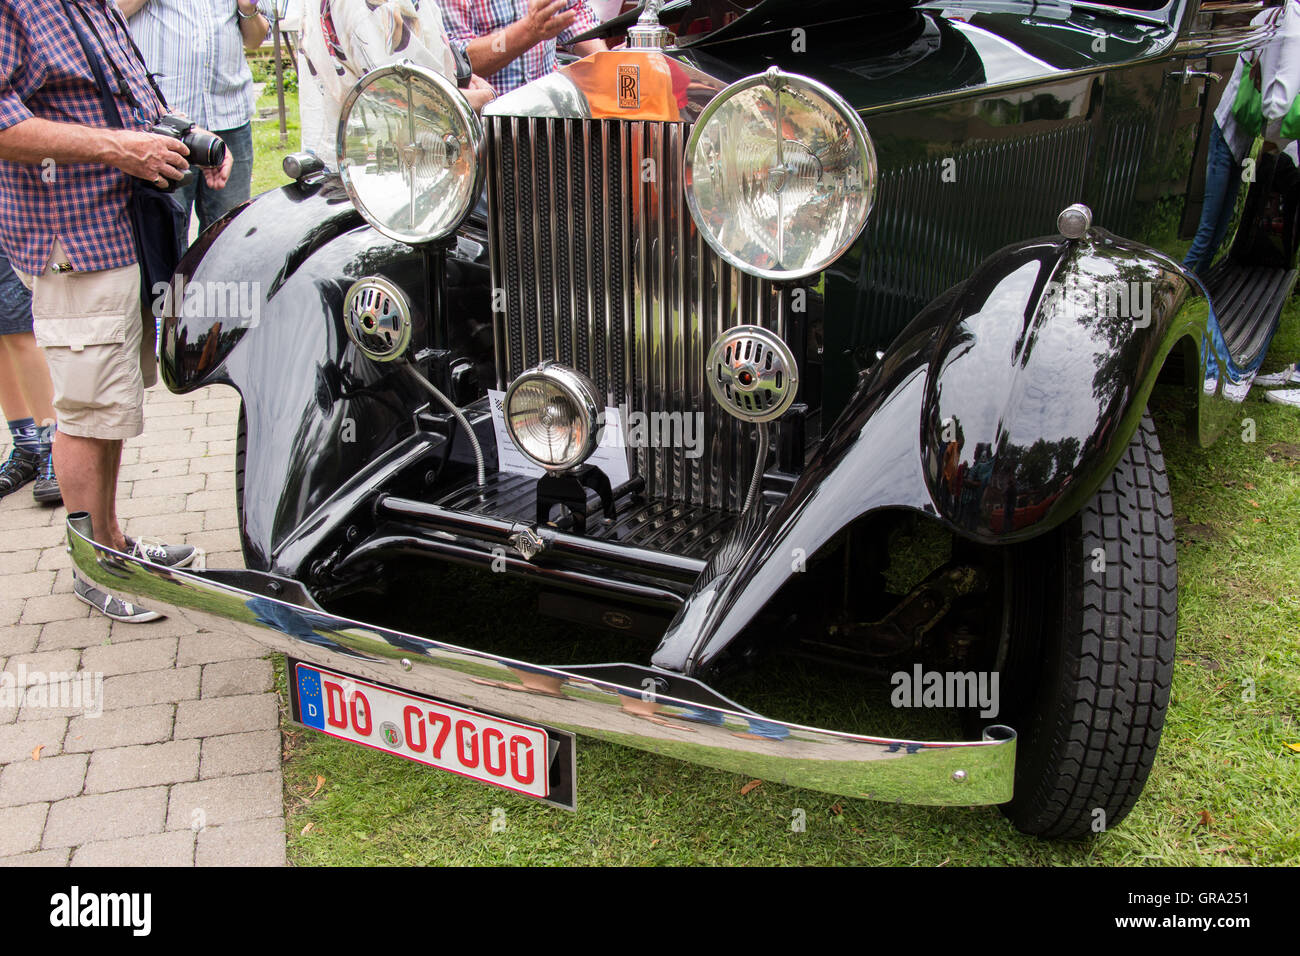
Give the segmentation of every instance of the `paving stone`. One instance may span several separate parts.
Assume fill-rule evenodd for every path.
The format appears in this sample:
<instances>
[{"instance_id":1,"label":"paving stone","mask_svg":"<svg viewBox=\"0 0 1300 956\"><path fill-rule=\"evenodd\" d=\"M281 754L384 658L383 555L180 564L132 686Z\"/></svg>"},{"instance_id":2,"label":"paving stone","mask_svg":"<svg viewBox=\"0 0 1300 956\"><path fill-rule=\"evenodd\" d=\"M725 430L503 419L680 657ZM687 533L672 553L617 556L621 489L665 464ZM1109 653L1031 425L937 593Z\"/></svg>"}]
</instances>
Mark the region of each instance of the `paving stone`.
<instances>
[{"instance_id":1,"label":"paving stone","mask_svg":"<svg viewBox=\"0 0 1300 956\"><path fill-rule=\"evenodd\" d=\"M66 541L66 534L63 522L57 524L34 528L11 528L0 526L0 552L24 551L34 548L54 547ZM6 588L6 597L14 596Z\"/></svg>"},{"instance_id":2,"label":"paving stone","mask_svg":"<svg viewBox=\"0 0 1300 956\"><path fill-rule=\"evenodd\" d=\"M272 689L273 670L270 659L260 659L239 660L209 663L203 667L201 695L204 699L226 696L267 692Z\"/></svg>"},{"instance_id":3,"label":"paving stone","mask_svg":"<svg viewBox=\"0 0 1300 956\"><path fill-rule=\"evenodd\" d=\"M193 441L193 428L172 427L173 421L165 419L161 419L152 424L148 435L149 443L161 447L184 447ZM142 449L141 462L147 462L160 459L151 459L145 456ZM184 456L168 456L172 457L186 457Z\"/></svg>"},{"instance_id":4,"label":"paving stone","mask_svg":"<svg viewBox=\"0 0 1300 956\"><path fill-rule=\"evenodd\" d=\"M70 593L59 593L27 599L22 615L22 623L41 624L65 620L75 620L88 617L93 613L100 615Z\"/></svg>"},{"instance_id":5,"label":"paving stone","mask_svg":"<svg viewBox=\"0 0 1300 956\"><path fill-rule=\"evenodd\" d=\"M200 491L189 494L186 501L186 510L191 511L224 510L234 507L234 495L232 491L226 490L219 490L210 492Z\"/></svg>"},{"instance_id":6,"label":"paving stone","mask_svg":"<svg viewBox=\"0 0 1300 956\"><path fill-rule=\"evenodd\" d=\"M48 547L40 549L36 566L36 570L51 570L55 571L71 565L71 558L65 543L52 547Z\"/></svg>"},{"instance_id":7,"label":"paving stone","mask_svg":"<svg viewBox=\"0 0 1300 956\"><path fill-rule=\"evenodd\" d=\"M39 639L38 648L43 651L71 648L86 648L105 644L109 639L111 620L102 614L95 614L90 617L52 622L39 626Z\"/></svg>"},{"instance_id":8,"label":"paving stone","mask_svg":"<svg viewBox=\"0 0 1300 956\"><path fill-rule=\"evenodd\" d=\"M73 854L70 865L74 867L173 867L192 866L194 861L195 832L179 830L106 841L87 843L77 848Z\"/></svg>"},{"instance_id":9,"label":"paving stone","mask_svg":"<svg viewBox=\"0 0 1300 956\"><path fill-rule=\"evenodd\" d=\"M26 598L50 594L55 578L55 573L50 571L32 571L25 573L7 575L4 580L5 594L11 598Z\"/></svg>"},{"instance_id":10,"label":"paving stone","mask_svg":"<svg viewBox=\"0 0 1300 956\"><path fill-rule=\"evenodd\" d=\"M43 828L46 820L49 803L38 803L18 807L0 808L0 857L10 857L36 850L40 847Z\"/></svg>"},{"instance_id":11,"label":"paving stone","mask_svg":"<svg viewBox=\"0 0 1300 956\"><path fill-rule=\"evenodd\" d=\"M5 514L3 520L3 526L8 529L46 527L57 523L61 526L63 522L63 515L60 509L29 508L21 510L12 510Z\"/></svg>"},{"instance_id":12,"label":"paving stone","mask_svg":"<svg viewBox=\"0 0 1300 956\"><path fill-rule=\"evenodd\" d=\"M210 569L242 569L246 567L241 551L233 551L211 552L205 555L206 566Z\"/></svg>"},{"instance_id":13,"label":"paving stone","mask_svg":"<svg viewBox=\"0 0 1300 956\"><path fill-rule=\"evenodd\" d=\"M161 832L166 820L168 795L165 786L75 797L51 804L41 843L43 848L55 848Z\"/></svg>"},{"instance_id":14,"label":"paving stone","mask_svg":"<svg viewBox=\"0 0 1300 956\"><path fill-rule=\"evenodd\" d=\"M233 504L228 507L222 508L209 508L203 512L204 531L218 531L226 529L238 529L238 514ZM220 492L229 496L231 492Z\"/></svg>"},{"instance_id":15,"label":"paving stone","mask_svg":"<svg viewBox=\"0 0 1300 956\"><path fill-rule=\"evenodd\" d=\"M235 474L233 469L210 472L206 475L205 491L228 490L232 490L236 487L235 478Z\"/></svg>"},{"instance_id":16,"label":"paving stone","mask_svg":"<svg viewBox=\"0 0 1300 956\"><path fill-rule=\"evenodd\" d=\"M283 811L280 773L266 772L177 784L171 788L167 822L167 830L215 827L238 821L271 819L282 820Z\"/></svg>"},{"instance_id":17,"label":"paving stone","mask_svg":"<svg viewBox=\"0 0 1300 956\"><path fill-rule=\"evenodd\" d=\"M156 704L148 706L110 711L98 717L77 717L70 720L63 747L64 752L86 752L98 749L152 743L169 739L172 732L175 704Z\"/></svg>"},{"instance_id":18,"label":"paving stone","mask_svg":"<svg viewBox=\"0 0 1300 956\"><path fill-rule=\"evenodd\" d=\"M0 857L0 867L67 867L70 851L67 847L62 849L46 850L22 854L16 856Z\"/></svg>"},{"instance_id":19,"label":"paving stone","mask_svg":"<svg viewBox=\"0 0 1300 956\"><path fill-rule=\"evenodd\" d=\"M125 707L138 707L151 704L191 699L199 697L200 667L194 666L187 668L156 670L110 677L104 681L103 694L103 706L105 710L115 710Z\"/></svg>"},{"instance_id":20,"label":"paving stone","mask_svg":"<svg viewBox=\"0 0 1300 956\"><path fill-rule=\"evenodd\" d=\"M69 719L65 717L53 717L43 720L23 721L0 727L0 764L29 759L34 748L42 744L41 759L61 754Z\"/></svg>"},{"instance_id":21,"label":"paving stone","mask_svg":"<svg viewBox=\"0 0 1300 956\"><path fill-rule=\"evenodd\" d=\"M137 746L96 750L91 757L85 781L85 790L87 794L176 783L195 780L199 775L200 742L196 740L184 740Z\"/></svg>"},{"instance_id":22,"label":"paving stone","mask_svg":"<svg viewBox=\"0 0 1300 956\"><path fill-rule=\"evenodd\" d=\"M141 516L124 523L126 532L134 536L160 540L166 543L176 543L183 540L186 535L203 529L204 517L202 513L181 512L167 515Z\"/></svg>"},{"instance_id":23,"label":"paving stone","mask_svg":"<svg viewBox=\"0 0 1300 956\"><path fill-rule=\"evenodd\" d=\"M236 446L236 440L233 438L225 441L209 441L207 444L207 454L214 455L235 455ZM233 435L233 428L231 432Z\"/></svg>"},{"instance_id":24,"label":"paving stone","mask_svg":"<svg viewBox=\"0 0 1300 956\"><path fill-rule=\"evenodd\" d=\"M225 551L240 550L241 544L239 532L235 527L218 530L207 530L187 535L185 543L201 548L205 551Z\"/></svg>"},{"instance_id":25,"label":"paving stone","mask_svg":"<svg viewBox=\"0 0 1300 956\"><path fill-rule=\"evenodd\" d=\"M272 694L255 694L215 698L206 700L190 700L178 702L174 735L175 740L274 728L278 726L278 699Z\"/></svg>"},{"instance_id":26,"label":"paving stone","mask_svg":"<svg viewBox=\"0 0 1300 956\"><path fill-rule=\"evenodd\" d=\"M215 777L277 770L281 764L281 742L280 733L278 729L207 737L203 739L200 769L200 777L206 779Z\"/></svg>"},{"instance_id":27,"label":"paving stone","mask_svg":"<svg viewBox=\"0 0 1300 956\"><path fill-rule=\"evenodd\" d=\"M140 446L128 443L123 446L121 461L120 464L124 466L138 463L139 457Z\"/></svg>"},{"instance_id":28,"label":"paving stone","mask_svg":"<svg viewBox=\"0 0 1300 956\"><path fill-rule=\"evenodd\" d=\"M233 473L235 466L235 459L234 454L228 455L209 455L205 457L197 457L190 460L190 471L202 473Z\"/></svg>"},{"instance_id":29,"label":"paving stone","mask_svg":"<svg viewBox=\"0 0 1300 956\"><path fill-rule=\"evenodd\" d=\"M181 494L134 498L117 498L117 510L120 518L127 519L149 516L169 515L185 511L185 496Z\"/></svg>"},{"instance_id":30,"label":"paving stone","mask_svg":"<svg viewBox=\"0 0 1300 956\"><path fill-rule=\"evenodd\" d=\"M193 636L196 630L195 625L179 616L169 615L163 618L141 624L121 622L112 622L110 629L110 644L121 645L143 640L155 640L166 637Z\"/></svg>"},{"instance_id":31,"label":"paving stone","mask_svg":"<svg viewBox=\"0 0 1300 956\"><path fill-rule=\"evenodd\" d=\"M25 655L37 649L41 629L39 625L19 625L6 626L0 630L0 659L15 654Z\"/></svg>"},{"instance_id":32,"label":"paving stone","mask_svg":"<svg viewBox=\"0 0 1300 956\"><path fill-rule=\"evenodd\" d=\"M76 570L70 564L55 571L56 576L52 590L52 594L72 594L76 576Z\"/></svg>"},{"instance_id":33,"label":"paving stone","mask_svg":"<svg viewBox=\"0 0 1300 956\"><path fill-rule=\"evenodd\" d=\"M195 857L195 866L286 866L286 850L283 818L277 818L207 827L199 832Z\"/></svg>"},{"instance_id":34,"label":"paving stone","mask_svg":"<svg viewBox=\"0 0 1300 956\"><path fill-rule=\"evenodd\" d=\"M0 806L15 806L60 800L81 793L86 775L87 756L83 754L65 754L36 760L26 759L7 764L0 772Z\"/></svg>"},{"instance_id":35,"label":"paving stone","mask_svg":"<svg viewBox=\"0 0 1300 956\"><path fill-rule=\"evenodd\" d=\"M235 420L227 419L204 427L194 428L191 437L193 441L214 442L228 440L235 436L236 429Z\"/></svg>"},{"instance_id":36,"label":"paving stone","mask_svg":"<svg viewBox=\"0 0 1300 956\"><path fill-rule=\"evenodd\" d=\"M158 496L184 494L203 491L206 477L202 474L187 474L182 475L134 480L130 496L140 498Z\"/></svg>"},{"instance_id":37,"label":"paving stone","mask_svg":"<svg viewBox=\"0 0 1300 956\"><path fill-rule=\"evenodd\" d=\"M124 466L120 469L119 477L122 482L134 482L142 480L171 477L189 474L189 461L185 459L139 463L134 465Z\"/></svg>"},{"instance_id":38,"label":"paving stone","mask_svg":"<svg viewBox=\"0 0 1300 956\"><path fill-rule=\"evenodd\" d=\"M180 637L176 662L178 666L219 661L260 657L269 652L265 647L249 639L230 635L208 632Z\"/></svg>"},{"instance_id":39,"label":"paving stone","mask_svg":"<svg viewBox=\"0 0 1300 956\"><path fill-rule=\"evenodd\" d=\"M154 445L146 444L140 447L138 461L143 462L150 462L174 459L188 459L201 456L206 452L205 444L196 442L186 441L187 442Z\"/></svg>"},{"instance_id":40,"label":"paving stone","mask_svg":"<svg viewBox=\"0 0 1300 956\"><path fill-rule=\"evenodd\" d=\"M20 619L26 602L22 599L11 599L6 597L0 600L0 626L8 626L14 624Z\"/></svg>"},{"instance_id":41,"label":"paving stone","mask_svg":"<svg viewBox=\"0 0 1300 956\"><path fill-rule=\"evenodd\" d=\"M37 569L37 563L42 553L41 549L32 548L26 550L9 552L0 554L0 575L19 574L32 571ZM216 476L209 474L208 479Z\"/></svg>"},{"instance_id":42,"label":"paving stone","mask_svg":"<svg viewBox=\"0 0 1300 956\"><path fill-rule=\"evenodd\" d=\"M89 647L83 652L81 665L84 670L103 673L105 677L171 668L176 661L177 637L162 636L151 639L141 639L120 644L114 643Z\"/></svg>"}]
</instances>

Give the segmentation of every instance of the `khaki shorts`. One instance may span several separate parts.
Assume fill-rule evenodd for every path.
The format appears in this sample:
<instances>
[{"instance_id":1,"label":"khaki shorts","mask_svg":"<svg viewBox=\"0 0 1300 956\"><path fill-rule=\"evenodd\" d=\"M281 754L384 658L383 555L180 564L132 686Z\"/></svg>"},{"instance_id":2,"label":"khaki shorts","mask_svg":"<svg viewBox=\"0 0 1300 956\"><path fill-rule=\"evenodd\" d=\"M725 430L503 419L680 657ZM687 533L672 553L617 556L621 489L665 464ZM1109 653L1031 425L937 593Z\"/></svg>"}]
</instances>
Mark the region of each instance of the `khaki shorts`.
<instances>
[{"instance_id":1,"label":"khaki shorts","mask_svg":"<svg viewBox=\"0 0 1300 956\"><path fill-rule=\"evenodd\" d=\"M15 271L32 293L33 330L38 345L43 348L52 379L58 431L81 437L119 440L138 436L143 430L143 391L157 380L153 332L146 336L140 293L140 273L137 265L91 272L56 272L50 267L67 259L57 239L45 271L36 277ZM152 328L152 315L146 317Z\"/></svg>"}]
</instances>

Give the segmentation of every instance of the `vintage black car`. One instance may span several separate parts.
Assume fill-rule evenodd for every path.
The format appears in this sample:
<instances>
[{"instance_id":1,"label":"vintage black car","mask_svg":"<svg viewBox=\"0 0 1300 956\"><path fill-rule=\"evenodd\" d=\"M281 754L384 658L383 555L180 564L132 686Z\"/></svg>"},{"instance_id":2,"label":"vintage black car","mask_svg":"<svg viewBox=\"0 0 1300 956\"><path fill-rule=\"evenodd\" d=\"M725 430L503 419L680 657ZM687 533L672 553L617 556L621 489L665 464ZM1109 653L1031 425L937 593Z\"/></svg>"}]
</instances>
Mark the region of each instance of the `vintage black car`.
<instances>
[{"instance_id":1,"label":"vintage black car","mask_svg":"<svg viewBox=\"0 0 1300 956\"><path fill-rule=\"evenodd\" d=\"M696 0L648 6L620 44L498 98L476 118L450 81L407 63L376 70L354 89L341 120L337 175L299 156L286 166L295 180L236 211L198 238L171 289L160 358L171 390L226 384L241 394L236 481L246 570L170 571L94 545L83 517L69 517L71 548L80 570L100 584L212 630L248 634L288 656L294 718L315 729L567 806L575 805L575 735L589 735L736 772L854 797L939 805L1000 805L1022 832L1075 838L1115 824L1133 807L1151 769L1170 695L1177 614L1176 552L1168 482L1147 401L1159 379L1182 391L1191 430L1206 445L1235 418L1294 283L1294 161L1257 141L1226 242L1199 278L1179 262L1201 216L1211 115L1239 54L1261 48L1277 30L1263 3L1034 0ZM787 669L813 660L895 704L957 706L965 728L944 739L861 725L818 726L827 700ZM479 602L512 622L470 647L450 643L451 612ZM575 623L564 647L537 639L537 611ZM224 306L232 287L257 289L252 316ZM604 656L611 630L629 653Z\"/></svg>"}]
</instances>

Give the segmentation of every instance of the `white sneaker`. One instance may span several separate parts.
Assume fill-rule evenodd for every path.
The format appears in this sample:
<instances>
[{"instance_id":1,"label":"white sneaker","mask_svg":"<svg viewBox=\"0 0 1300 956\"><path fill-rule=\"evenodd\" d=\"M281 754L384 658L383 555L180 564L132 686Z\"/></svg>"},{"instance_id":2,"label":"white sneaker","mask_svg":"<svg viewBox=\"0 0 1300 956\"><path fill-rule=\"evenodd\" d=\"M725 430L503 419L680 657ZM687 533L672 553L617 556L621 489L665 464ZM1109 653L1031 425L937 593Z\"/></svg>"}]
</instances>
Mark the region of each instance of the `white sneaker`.
<instances>
[{"instance_id":1,"label":"white sneaker","mask_svg":"<svg viewBox=\"0 0 1300 956\"><path fill-rule=\"evenodd\" d=\"M1278 372L1256 376L1253 380L1253 384L1268 387L1287 385L1300 385L1300 373L1297 369L1296 363L1295 362Z\"/></svg>"},{"instance_id":2,"label":"white sneaker","mask_svg":"<svg viewBox=\"0 0 1300 956\"><path fill-rule=\"evenodd\" d=\"M1265 398L1271 402L1290 406L1300 408L1300 388L1294 389L1277 390L1265 392Z\"/></svg>"}]
</instances>

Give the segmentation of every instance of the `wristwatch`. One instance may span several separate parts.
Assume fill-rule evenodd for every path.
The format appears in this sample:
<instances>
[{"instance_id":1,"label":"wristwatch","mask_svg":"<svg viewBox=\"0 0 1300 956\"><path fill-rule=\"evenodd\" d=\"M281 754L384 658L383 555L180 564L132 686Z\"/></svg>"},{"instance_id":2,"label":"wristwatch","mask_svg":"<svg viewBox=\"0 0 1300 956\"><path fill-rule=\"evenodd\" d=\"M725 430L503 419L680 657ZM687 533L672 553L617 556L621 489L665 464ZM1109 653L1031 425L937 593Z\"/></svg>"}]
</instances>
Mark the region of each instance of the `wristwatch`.
<instances>
[{"instance_id":1,"label":"wristwatch","mask_svg":"<svg viewBox=\"0 0 1300 956\"><path fill-rule=\"evenodd\" d=\"M251 19L259 16L261 12L257 3L254 3L253 13L246 14L239 8L238 1L236 4L236 12L239 18L244 19Z\"/></svg>"}]
</instances>

